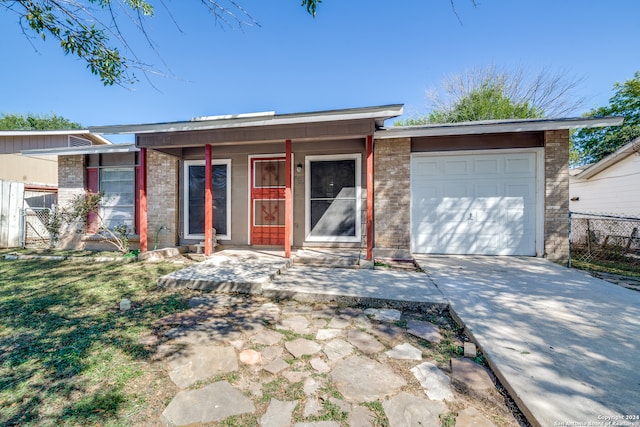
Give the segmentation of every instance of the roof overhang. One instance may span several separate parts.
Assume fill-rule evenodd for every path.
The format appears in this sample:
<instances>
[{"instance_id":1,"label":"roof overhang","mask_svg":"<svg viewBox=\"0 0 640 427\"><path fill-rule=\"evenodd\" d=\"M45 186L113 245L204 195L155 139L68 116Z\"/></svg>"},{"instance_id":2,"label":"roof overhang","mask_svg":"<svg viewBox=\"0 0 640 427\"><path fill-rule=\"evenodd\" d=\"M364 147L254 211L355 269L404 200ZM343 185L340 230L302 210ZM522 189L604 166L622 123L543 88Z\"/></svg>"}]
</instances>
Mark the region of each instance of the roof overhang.
<instances>
[{"instance_id":1,"label":"roof overhang","mask_svg":"<svg viewBox=\"0 0 640 427\"><path fill-rule=\"evenodd\" d=\"M140 150L133 144L110 144L108 145L85 146L79 147L69 147L45 149L41 149L25 150L21 151L21 155L32 157L39 156L64 156L75 155L98 154L124 153L133 152L137 152Z\"/></svg>"},{"instance_id":2,"label":"roof overhang","mask_svg":"<svg viewBox=\"0 0 640 427\"><path fill-rule=\"evenodd\" d=\"M605 117L601 118L582 118L546 119L499 120L455 123L445 124L437 124L421 126L394 127L381 129L375 132L375 139L417 137L446 136L498 133L525 132L598 127L617 126L623 123L623 117Z\"/></svg>"},{"instance_id":3,"label":"roof overhang","mask_svg":"<svg viewBox=\"0 0 640 427\"><path fill-rule=\"evenodd\" d=\"M613 153L604 158L598 162L590 165L582 170L582 171L574 175L574 178L579 179L588 179L603 171L614 164L635 153L640 152L640 137L639 137L621 147Z\"/></svg>"},{"instance_id":4,"label":"roof overhang","mask_svg":"<svg viewBox=\"0 0 640 427\"><path fill-rule=\"evenodd\" d=\"M97 126L89 128L91 132L101 134L134 134L180 132L234 128L316 123L364 119L374 119L377 127L383 127L385 120L402 115L403 111L403 104L391 104L380 106L288 114L275 114L274 112L254 113L196 118L189 121L185 121L149 124L116 125L112 126Z\"/></svg>"},{"instance_id":5,"label":"roof overhang","mask_svg":"<svg viewBox=\"0 0 640 427\"><path fill-rule=\"evenodd\" d=\"M112 142L100 135L93 133L89 130L85 129L79 130L49 130L27 131L0 131L0 137L18 137L59 136L73 136L82 137L88 139L97 145L101 145L112 144Z\"/></svg>"}]
</instances>

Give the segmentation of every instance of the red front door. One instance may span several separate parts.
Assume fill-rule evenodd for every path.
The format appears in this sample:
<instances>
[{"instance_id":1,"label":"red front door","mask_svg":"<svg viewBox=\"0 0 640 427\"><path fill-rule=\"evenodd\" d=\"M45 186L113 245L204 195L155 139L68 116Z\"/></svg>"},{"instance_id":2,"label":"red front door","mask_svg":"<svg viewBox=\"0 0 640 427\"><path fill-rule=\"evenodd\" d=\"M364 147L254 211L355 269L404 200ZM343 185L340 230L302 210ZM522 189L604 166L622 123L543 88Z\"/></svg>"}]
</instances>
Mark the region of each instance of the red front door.
<instances>
[{"instance_id":1,"label":"red front door","mask_svg":"<svg viewBox=\"0 0 640 427\"><path fill-rule=\"evenodd\" d=\"M250 187L251 195L250 199L251 241L251 245L284 245L285 215L285 196L286 166L284 157L270 157L266 158L251 158L251 180Z\"/></svg>"}]
</instances>

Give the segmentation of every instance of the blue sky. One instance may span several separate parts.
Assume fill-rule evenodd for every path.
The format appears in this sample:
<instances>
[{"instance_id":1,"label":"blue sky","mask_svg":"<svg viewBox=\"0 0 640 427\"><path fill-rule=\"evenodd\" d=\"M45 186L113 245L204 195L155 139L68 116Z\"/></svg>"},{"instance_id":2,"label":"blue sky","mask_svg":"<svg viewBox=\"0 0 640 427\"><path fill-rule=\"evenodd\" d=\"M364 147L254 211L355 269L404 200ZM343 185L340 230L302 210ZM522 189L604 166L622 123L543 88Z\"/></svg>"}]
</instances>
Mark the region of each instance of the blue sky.
<instances>
[{"instance_id":1,"label":"blue sky","mask_svg":"<svg viewBox=\"0 0 640 427\"><path fill-rule=\"evenodd\" d=\"M581 112L608 102L614 82L630 79L640 68L640 3L636 0L587 1L581 0L478 0L475 8L469 0L455 0L461 24L451 8L449 0L415 0L399 2L372 0L323 0L316 18L308 16L297 0L238 0L261 25L240 30L220 27L195 0L166 1L180 27L180 31L160 8L148 27L161 58L150 51L140 35L133 33L132 45L142 60L165 72L164 61L170 70L171 77L149 76L153 86L138 72L139 82L130 88L106 87L72 56L64 56L55 41L28 40L23 34L14 15L0 9L0 37L3 45L0 72L0 113L59 114L86 126L187 120L196 116L268 111L287 113L399 103L404 103L407 116L425 111L429 108L425 90L436 87L445 76L475 66L520 67L536 71L544 67L583 79L579 91L588 100Z\"/></svg>"}]
</instances>

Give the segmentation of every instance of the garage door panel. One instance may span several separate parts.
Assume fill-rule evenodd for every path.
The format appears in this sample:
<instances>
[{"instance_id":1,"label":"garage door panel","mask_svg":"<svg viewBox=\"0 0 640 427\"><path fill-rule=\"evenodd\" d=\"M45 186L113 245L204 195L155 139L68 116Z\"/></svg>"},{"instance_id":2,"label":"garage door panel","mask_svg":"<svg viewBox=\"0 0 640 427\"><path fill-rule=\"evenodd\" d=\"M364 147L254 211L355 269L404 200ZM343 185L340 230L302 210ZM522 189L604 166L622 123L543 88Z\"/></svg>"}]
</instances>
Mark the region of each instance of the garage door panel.
<instances>
[{"instance_id":1,"label":"garage door panel","mask_svg":"<svg viewBox=\"0 0 640 427\"><path fill-rule=\"evenodd\" d=\"M479 175L484 175L486 174L495 175L501 172L501 166L500 162L496 159L487 159L483 160L474 160L474 175L478 176Z\"/></svg>"},{"instance_id":2,"label":"garage door panel","mask_svg":"<svg viewBox=\"0 0 640 427\"><path fill-rule=\"evenodd\" d=\"M535 255L536 215L536 153L455 155L413 155L411 163L411 195L412 199L411 218L411 234L412 250L417 253L510 255Z\"/></svg>"}]
</instances>

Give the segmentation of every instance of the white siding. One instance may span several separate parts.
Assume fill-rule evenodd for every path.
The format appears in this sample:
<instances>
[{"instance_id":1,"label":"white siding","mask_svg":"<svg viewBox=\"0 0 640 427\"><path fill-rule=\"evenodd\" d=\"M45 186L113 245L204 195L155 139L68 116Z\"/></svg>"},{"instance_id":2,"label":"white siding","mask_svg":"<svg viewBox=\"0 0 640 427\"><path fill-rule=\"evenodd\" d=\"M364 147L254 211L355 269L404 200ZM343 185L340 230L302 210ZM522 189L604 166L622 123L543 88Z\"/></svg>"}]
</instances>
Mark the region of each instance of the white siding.
<instances>
[{"instance_id":1,"label":"white siding","mask_svg":"<svg viewBox=\"0 0 640 427\"><path fill-rule=\"evenodd\" d=\"M570 198L579 197L579 201L570 201L570 210L574 212L599 213L605 213L626 216L640 216L640 155L632 154L587 180L582 180L571 176L570 183Z\"/></svg>"}]
</instances>

